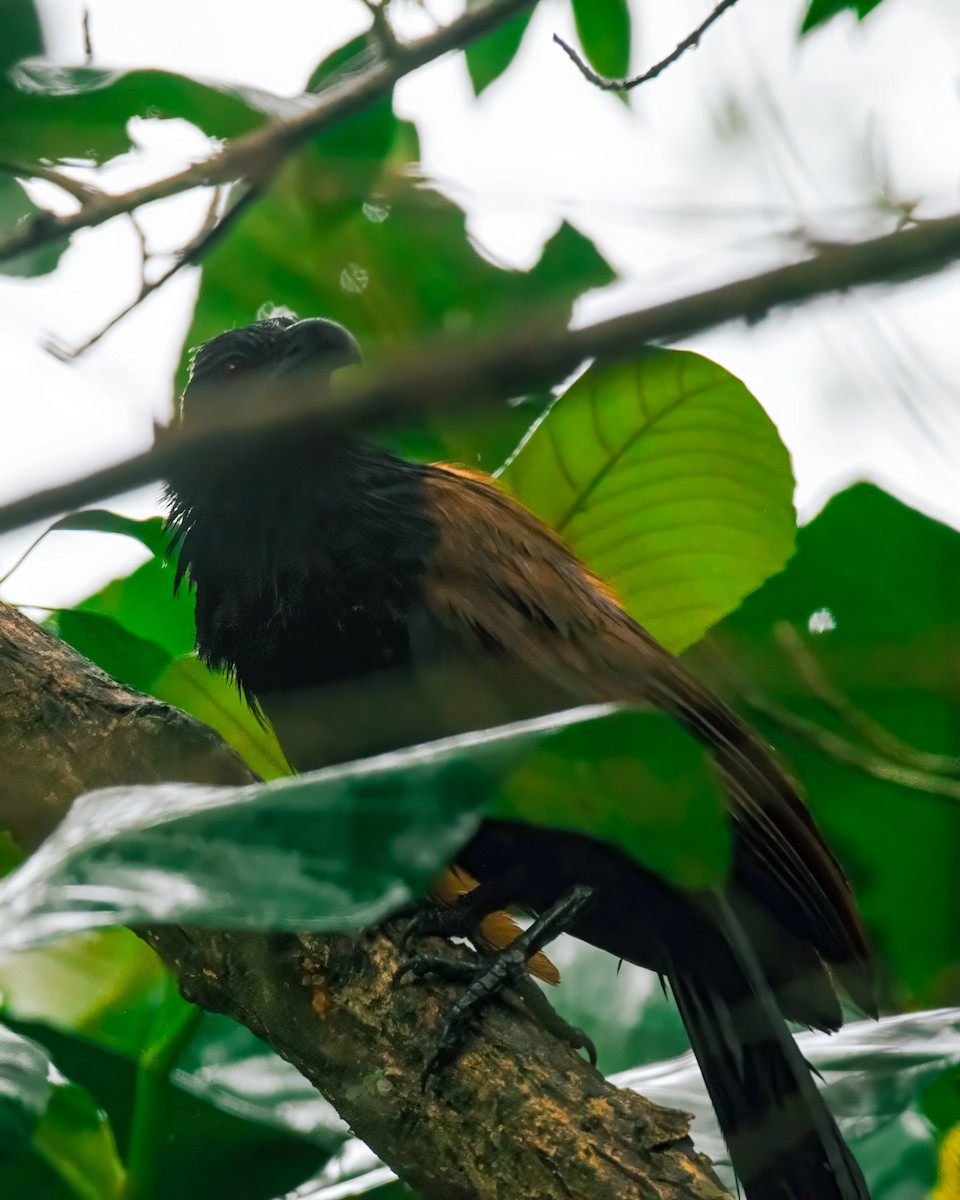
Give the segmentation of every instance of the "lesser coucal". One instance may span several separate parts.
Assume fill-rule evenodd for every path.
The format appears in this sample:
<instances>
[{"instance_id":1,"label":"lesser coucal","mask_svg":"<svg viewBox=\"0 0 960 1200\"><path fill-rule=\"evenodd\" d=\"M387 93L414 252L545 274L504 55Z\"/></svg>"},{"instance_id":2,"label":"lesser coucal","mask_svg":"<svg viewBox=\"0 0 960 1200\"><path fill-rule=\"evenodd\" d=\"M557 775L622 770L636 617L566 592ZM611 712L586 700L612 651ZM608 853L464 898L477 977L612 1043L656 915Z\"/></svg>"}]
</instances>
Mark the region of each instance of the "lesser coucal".
<instances>
[{"instance_id":1,"label":"lesser coucal","mask_svg":"<svg viewBox=\"0 0 960 1200\"><path fill-rule=\"evenodd\" d=\"M867 941L846 881L794 787L761 740L632 619L554 533L483 474L447 466L414 464L331 427L318 415L260 433L226 435L219 454L169 478L178 569L196 589L197 650L210 666L227 669L270 718L291 762L301 770L598 701L651 704L671 715L711 751L729 806L734 849L723 895L686 892L601 840L518 823L486 820L458 860L481 885L467 897L474 918L512 905L537 914L566 910L571 934L669 980L748 1200L866 1200L867 1188L784 1022L784 1017L827 1031L841 1025L838 981L863 1010L874 1011ZM328 374L360 358L352 335L332 321L276 316L211 339L196 353L182 411L228 403L235 379L273 377L279 389L295 370Z\"/></svg>"}]
</instances>

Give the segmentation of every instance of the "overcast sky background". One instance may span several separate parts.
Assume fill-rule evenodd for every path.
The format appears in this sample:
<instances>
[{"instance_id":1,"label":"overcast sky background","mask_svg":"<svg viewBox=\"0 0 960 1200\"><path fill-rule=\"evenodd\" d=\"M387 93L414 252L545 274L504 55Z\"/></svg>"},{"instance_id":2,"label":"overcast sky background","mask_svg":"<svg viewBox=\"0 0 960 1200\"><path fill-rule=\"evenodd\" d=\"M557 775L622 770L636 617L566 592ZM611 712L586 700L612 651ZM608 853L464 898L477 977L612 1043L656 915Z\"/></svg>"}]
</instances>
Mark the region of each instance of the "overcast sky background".
<instances>
[{"instance_id":1,"label":"overcast sky background","mask_svg":"<svg viewBox=\"0 0 960 1200\"><path fill-rule=\"evenodd\" d=\"M953 0L887 0L861 25L847 14L797 44L803 0L741 0L705 37L699 50L635 93L631 108L587 85L551 40L552 32L574 37L568 3L544 0L513 66L477 102L461 56L451 56L400 82L395 106L420 129L424 171L468 211L470 231L491 257L528 267L564 217L596 241L623 280L581 302L578 323L668 298L798 258L809 240L869 236L893 227L885 206L909 202L921 218L960 209L960 6ZM801 515L809 519L832 493L854 478L874 478L909 502L960 527L960 415L955 382L960 376L960 273L955 269L918 284L819 302L748 328L730 326L687 342L742 377L774 418L794 458ZM139 248L129 223L121 219L77 237L54 275L29 281L0 279L0 378L4 436L0 446L0 502L142 450L152 441L153 422L170 417L172 375L198 286L198 272L186 270L74 364L61 363L43 347L49 337L77 345L131 300L139 283ZM370 22L360 0L232 0L87 0L96 66L160 67L206 78L251 83L282 94L297 94L318 60ZM75 601L143 556L126 538L61 532L48 538L0 590L4 600L53 607ZM101 181L117 189L165 174L208 149L204 137L181 122L137 121L138 151L108 168ZM633 0L636 70L663 56L708 13L710 0ZM187 240L205 204L186 196L154 205L143 220L153 249L172 249ZM51 58L66 63L82 62L82 0L42 0ZM423 32L461 7L445 0L396 0L392 8L403 31ZM0 575L40 530L0 537ZM136 516L158 510L158 489L146 489L113 505ZM41 184L33 195L62 204L62 197Z\"/></svg>"}]
</instances>

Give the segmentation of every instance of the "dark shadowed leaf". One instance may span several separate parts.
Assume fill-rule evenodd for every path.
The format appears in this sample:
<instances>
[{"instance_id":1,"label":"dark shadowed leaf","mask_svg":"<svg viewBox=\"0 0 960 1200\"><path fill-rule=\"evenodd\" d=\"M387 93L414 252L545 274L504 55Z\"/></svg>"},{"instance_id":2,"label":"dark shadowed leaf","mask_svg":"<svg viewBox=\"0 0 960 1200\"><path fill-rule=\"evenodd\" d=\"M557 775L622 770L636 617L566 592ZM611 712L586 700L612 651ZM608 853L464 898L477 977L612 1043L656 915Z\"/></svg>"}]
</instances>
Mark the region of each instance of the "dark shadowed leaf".
<instances>
[{"instance_id":1,"label":"dark shadowed leaf","mask_svg":"<svg viewBox=\"0 0 960 1200\"><path fill-rule=\"evenodd\" d=\"M960 926L955 920L957 847L960 843L960 799L935 792L939 786L959 788L960 733L960 533L918 513L872 485L860 484L833 498L817 518L798 532L796 553L784 573L771 579L713 631L705 647L694 652L702 671L717 657L724 667L720 683L761 701L751 714L796 771L828 840L851 877L862 909L888 971L897 1005L943 1004L960 1000ZM803 664L823 673L859 717L879 724L914 750L898 755L896 746L873 746L830 703L818 698L786 650L790 646ZM773 703L858 749L862 766L843 765L807 735L763 714L763 703ZM908 785L913 778L925 784L926 790Z\"/></svg>"},{"instance_id":2,"label":"dark shadowed leaf","mask_svg":"<svg viewBox=\"0 0 960 1200\"><path fill-rule=\"evenodd\" d=\"M571 831L617 845L658 873L689 887L711 887L723 881L729 859L730 837L725 804L702 747L668 718L655 712L617 712L602 721L573 725L558 732L509 775L494 804L491 815Z\"/></svg>"},{"instance_id":3,"label":"dark shadowed leaf","mask_svg":"<svg viewBox=\"0 0 960 1200\"><path fill-rule=\"evenodd\" d=\"M593 571L610 584L627 610L674 653L684 649L788 561L794 545L793 479L789 457L772 422L744 384L717 364L692 352L651 350L632 364L592 366L551 408L503 469L501 482L564 538Z\"/></svg>"},{"instance_id":4,"label":"dark shadowed leaf","mask_svg":"<svg viewBox=\"0 0 960 1200\"><path fill-rule=\"evenodd\" d=\"M117 620L99 613L79 609L58 611L55 618L57 632L61 638L120 682L138 690L149 692L153 684L168 668L171 662L170 654L156 643L130 633Z\"/></svg>"},{"instance_id":5,"label":"dark shadowed leaf","mask_svg":"<svg viewBox=\"0 0 960 1200\"><path fill-rule=\"evenodd\" d=\"M500 24L493 32L469 45L465 53L467 66L474 93L478 96L505 71L517 54L524 34L532 16L532 12L524 12Z\"/></svg>"},{"instance_id":6,"label":"dark shadowed leaf","mask_svg":"<svg viewBox=\"0 0 960 1200\"><path fill-rule=\"evenodd\" d=\"M630 11L627 0L573 0L573 8L578 37L585 57L589 63L600 75L613 79L626 77L629 71L631 31Z\"/></svg>"},{"instance_id":7,"label":"dark shadowed leaf","mask_svg":"<svg viewBox=\"0 0 960 1200\"><path fill-rule=\"evenodd\" d=\"M881 0L811 0L801 27L801 34L807 33L826 22L841 12L847 10L853 11L860 21L880 4Z\"/></svg>"}]
</instances>

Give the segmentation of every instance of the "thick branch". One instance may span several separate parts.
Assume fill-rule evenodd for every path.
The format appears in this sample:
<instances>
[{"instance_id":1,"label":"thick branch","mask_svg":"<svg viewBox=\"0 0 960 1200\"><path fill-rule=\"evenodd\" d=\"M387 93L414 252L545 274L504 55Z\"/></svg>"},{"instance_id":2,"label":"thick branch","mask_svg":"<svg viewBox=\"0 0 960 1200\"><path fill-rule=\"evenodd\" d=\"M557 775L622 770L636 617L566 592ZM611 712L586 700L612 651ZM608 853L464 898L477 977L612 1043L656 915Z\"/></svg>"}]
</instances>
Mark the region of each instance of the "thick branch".
<instances>
[{"instance_id":1,"label":"thick branch","mask_svg":"<svg viewBox=\"0 0 960 1200\"><path fill-rule=\"evenodd\" d=\"M504 1196L536 1196L544 1200L694 1200L719 1200L726 1195L704 1159L692 1151L686 1118L608 1084L579 1057L506 1004L484 1017L483 1032L448 1076L441 1090L421 1091L420 1073L452 993L445 985L390 986L399 959L395 945L385 933L292 937L162 927L144 936L177 974L183 994L209 1010L227 1013L253 1030L322 1090L358 1134L429 1200L490 1200ZM0 605L0 823L30 849L50 830L79 792L110 784L175 779L237 784L250 781L251 773L215 734L185 715L122 687L11 608Z\"/></svg>"},{"instance_id":2,"label":"thick branch","mask_svg":"<svg viewBox=\"0 0 960 1200\"><path fill-rule=\"evenodd\" d=\"M172 468L218 453L224 431L243 429L257 431L320 412L339 424L363 427L466 406L492 405L569 373L589 357L618 361L638 356L646 344L674 341L734 320L758 321L776 308L867 285L919 278L937 271L960 256L960 213L860 243L832 246L807 260L571 331L558 321L546 319L495 330L482 341L441 340L394 358L381 367L364 371L350 387L331 391L306 380L298 387L292 379L279 390L269 383L239 391L230 408L218 408L215 425L193 420L189 429L168 434L153 450L79 480L45 490L0 508L0 532L53 516L168 476Z\"/></svg>"},{"instance_id":3,"label":"thick branch","mask_svg":"<svg viewBox=\"0 0 960 1200\"><path fill-rule=\"evenodd\" d=\"M524 9L532 6L537 0L481 0L457 19L429 36L409 43L394 43L389 57L379 56L358 72L337 79L300 113L271 121L226 145L222 150L171 175L129 191L112 195L100 192L83 197L77 212L59 217L43 212L24 222L0 244L0 262L66 238L81 229L93 227L145 204L196 188L228 183L242 179L262 190L289 155L310 138L386 97L402 77L451 51L461 49Z\"/></svg>"}]
</instances>

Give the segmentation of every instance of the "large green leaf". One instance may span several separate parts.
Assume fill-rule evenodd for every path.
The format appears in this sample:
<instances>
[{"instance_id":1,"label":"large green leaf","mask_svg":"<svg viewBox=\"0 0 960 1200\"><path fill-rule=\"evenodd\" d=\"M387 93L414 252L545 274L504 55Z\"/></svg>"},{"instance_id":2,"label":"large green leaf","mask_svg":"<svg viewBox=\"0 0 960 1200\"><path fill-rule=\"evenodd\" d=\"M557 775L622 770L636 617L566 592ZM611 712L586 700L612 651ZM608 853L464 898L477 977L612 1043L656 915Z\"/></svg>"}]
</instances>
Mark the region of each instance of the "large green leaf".
<instances>
[{"instance_id":1,"label":"large green leaf","mask_svg":"<svg viewBox=\"0 0 960 1200\"><path fill-rule=\"evenodd\" d=\"M574 14L578 37L586 59L600 75L615 79L628 75L630 58L631 24L628 0L572 0Z\"/></svg>"},{"instance_id":2,"label":"large green leaf","mask_svg":"<svg viewBox=\"0 0 960 1200\"><path fill-rule=\"evenodd\" d=\"M516 55L532 15L532 11L521 13L497 26L490 34L467 45L465 53L467 66L474 93L478 96L506 70Z\"/></svg>"},{"instance_id":3,"label":"large green leaf","mask_svg":"<svg viewBox=\"0 0 960 1200\"><path fill-rule=\"evenodd\" d=\"M799 531L795 556L783 573L773 578L713 631L705 648L695 654L701 671L721 660L727 685L759 700L752 716L792 765L829 842L852 877L859 902L888 970L888 985L897 1005L944 1004L960 1000L960 980L951 964L960 961L960 926L956 921L956 849L960 842L960 803L950 793L960 755L960 533L911 509L872 485L860 484L833 498L816 520ZM821 696L791 659L788 647L803 666L823 673L860 719L873 720L919 751L945 756L941 762L874 746ZM822 729L858 751L861 762L880 775L839 761L815 734ZM812 735L764 714L770 703L814 724ZM911 777L934 790L909 787Z\"/></svg>"},{"instance_id":4,"label":"large green leaf","mask_svg":"<svg viewBox=\"0 0 960 1200\"><path fill-rule=\"evenodd\" d=\"M856 13L859 20L863 20L872 10L878 6L881 0L810 0L801 28L801 34L805 34L825 23L844 10L851 10Z\"/></svg>"},{"instance_id":5,"label":"large green leaf","mask_svg":"<svg viewBox=\"0 0 960 1200\"><path fill-rule=\"evenodd\" d=\"M22 221L35 217L40 210L30 199L18 180L10 175L0 173L0 231L15 229ZM55 269L65 247L61 245L47 245L3 261L0 265L2 274L20 277L33 277L49 273Z\"/></svg>"},{"instance_id":6,"label":"large green leaf","mask_svg":"<svg viewBox=\"0 0 960 1200\"><path fill-rule=\"evenodd\" d=\"M125 1175L108 1121L87 1091L61 1077L41 1046L0 1025L0 1184L9 1168L17 1169L16 1158L32 1155L42 1160L64 1183L70 1195L81 1200L119 1200L124 1193Z\"/></svg>"},{"instance_id":7,"label":"large green leaf","mask_svg":"<svg viewBox=\"0 0 960 1200\"><path fill-rule=\"evenodd\" d=\"M634 363L592 366L547 412L500 474L503 485L562 535L589 567L610 584L627 610L670 650L680 652L788 561L794 545L793 479L788 455L771 421L741 381L715 363L690 351L649 350Z\"/></svg>"},{"instance_id":8,"label":"large green leaf","mask_svg":"<svg viewBox=\"0 0 960 1200\"><path fill-rule=\"evenodd\" d=\"M614 844L673 879L698 885L716 883L726 867L727 838L722 804L701 750L658 715L621 713L606 707L583 709L444 740L348 765L245 788L215 788L178 784L110 789L79 798L58 828L29 860L0 882L0 952L21 949L91 926L177 922L266 929L338 929L370 924L423 889L472 834L490 804L494 816L583 833ZM568 790L557 785L572 778L581 786Z\"/></svg>"}]
</instances>

